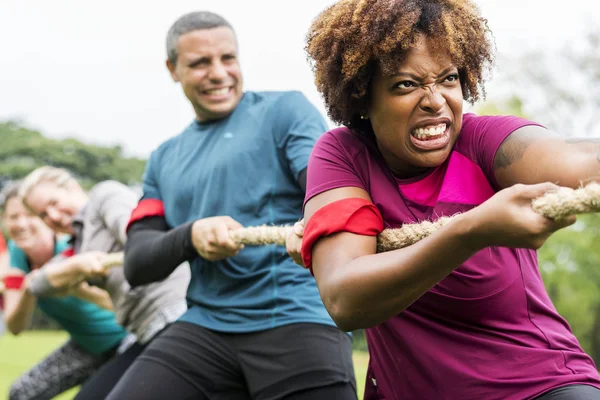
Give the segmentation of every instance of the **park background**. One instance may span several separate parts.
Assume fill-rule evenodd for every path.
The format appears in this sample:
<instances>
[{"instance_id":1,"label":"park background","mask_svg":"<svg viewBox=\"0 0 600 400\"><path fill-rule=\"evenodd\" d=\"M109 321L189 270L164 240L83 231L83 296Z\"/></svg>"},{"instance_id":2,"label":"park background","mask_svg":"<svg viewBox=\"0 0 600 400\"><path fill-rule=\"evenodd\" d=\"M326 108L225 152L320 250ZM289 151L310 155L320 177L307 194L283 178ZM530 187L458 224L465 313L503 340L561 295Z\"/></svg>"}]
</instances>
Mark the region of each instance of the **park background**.
<instances>
[{"instance_id":1,"label":"park background","mask_svg":"<svg viewBox=\"0 0 600 400\"><path fill-rule=\"evenodd\" d=\"M192 111L177 85L172 82L164 66L164 37L171 23L182 14L202 7L221 14L231 21L237 32L246 90L301 90L325 116L323 103L313 84L311 71L304 52L304 36L313 18L332 1L310 0L295 2L276 0L223 0L201 3L185 0L153 4L139 0L94 3L60 0L2 0L0 8L0 185L23 176L38 166L48 164L68 168L88 187L101 180L116 179L134 187L139 185L146 158L161 142L176 134L193 119ZM596 121L600 108L600 4L582 0L558 3L541 0L476 0L493 31L497 47L496 65L490 76L486 100L473 106L466 104L466 110L484 114L516 114L535 120L564 135L578 137L600 137L600 124ZM585 350L600 364L600 215L580 217L574 226L555 234L539 252L540 267L546 286L557 309L568 321ZM4 398L11 381L64 341L67 335L38 313L31 330L15 338L7 334L0 337L0 398ZM363 332L355 332L355 361L359 389L364 386L364 372L368 358ZM72 398L72 391L59 398Z\"/></svg>"}]
</instances>

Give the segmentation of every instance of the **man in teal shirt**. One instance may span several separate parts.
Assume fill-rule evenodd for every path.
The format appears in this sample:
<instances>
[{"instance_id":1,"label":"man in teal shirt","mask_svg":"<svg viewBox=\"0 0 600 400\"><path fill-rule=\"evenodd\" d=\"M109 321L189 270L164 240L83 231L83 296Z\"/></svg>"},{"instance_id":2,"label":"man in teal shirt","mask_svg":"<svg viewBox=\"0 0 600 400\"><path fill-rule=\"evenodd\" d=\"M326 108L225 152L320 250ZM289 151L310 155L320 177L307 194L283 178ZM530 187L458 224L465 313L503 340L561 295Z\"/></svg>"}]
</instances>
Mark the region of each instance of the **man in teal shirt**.
<instances>
[{"instance_id":1,"label":"man in teal shirt","mask_svg":"<svg viewBox=\"0 0 600 400\"><path fill-rule=\"evenodd\" d=\"M300 92L244 92L235 35L231 25L220 16L206 12L186 14L174 23L167 37L168 68L174 80L180 83L195 112L196 119L180 134L162 144L151 156L145 172L142 199L132 216L126 248L125 273L131 285L136 286L163 279L182 261L191 261L192 277L187 293L188 311L150 344L111 393L110 399L159 399L163 398L230 399L356 399L350 337L333 324L321 301L314 280L308 271L295 265L283 247L271 246L241 248L228 235L229 230L245 226L293 224L301 219L308 158L315 141L327 128L322 116Z\"/></svg>"}]
</instances>

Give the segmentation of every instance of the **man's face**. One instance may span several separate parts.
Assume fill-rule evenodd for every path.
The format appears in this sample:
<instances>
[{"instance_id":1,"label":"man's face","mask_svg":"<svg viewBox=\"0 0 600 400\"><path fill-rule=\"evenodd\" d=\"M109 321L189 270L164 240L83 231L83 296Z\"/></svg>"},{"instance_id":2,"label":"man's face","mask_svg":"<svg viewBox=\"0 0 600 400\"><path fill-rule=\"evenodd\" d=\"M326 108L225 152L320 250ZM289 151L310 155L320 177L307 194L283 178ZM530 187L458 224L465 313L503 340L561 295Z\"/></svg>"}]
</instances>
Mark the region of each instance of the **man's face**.
<instances>
[{"instance_id":1,"label":"man's face","mask_svg":"<svg viewBox=\"0 0 600 400\"><path fill-rule=\"evenodd\" d=\"M196 30L180 36L177 45L178 58L175 66L168 60L167 65L174 81L181 83L182 89L194 108L198 120L202 122L221 119L231 114L239 102L243 94L242 83L242 76L237 54L237 42L233 32L228 26L208 29Z\"/></svg>"}]
</instances>

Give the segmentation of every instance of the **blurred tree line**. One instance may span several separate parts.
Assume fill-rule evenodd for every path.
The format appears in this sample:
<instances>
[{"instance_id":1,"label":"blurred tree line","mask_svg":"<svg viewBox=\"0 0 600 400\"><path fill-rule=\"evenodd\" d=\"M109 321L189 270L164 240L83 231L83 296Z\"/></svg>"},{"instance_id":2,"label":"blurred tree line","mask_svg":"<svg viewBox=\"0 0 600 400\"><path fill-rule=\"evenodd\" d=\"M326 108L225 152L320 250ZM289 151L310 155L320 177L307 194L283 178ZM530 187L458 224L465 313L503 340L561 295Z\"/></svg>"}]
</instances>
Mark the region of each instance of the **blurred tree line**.
<instances>
[{"instance_id":1,"label":"blurred tree line","mask_svg":"<svg viewBox=\"0 0 600 400\"><path fill-rule=\"evenodd\" d=\"M46 138L40 132L30 129L15 121L0 122L0 186L7 181L22 178L38 167L45 165L50 165L67 169L75 176L84 187L89 188L99 181L113 179L128 185L140 184L145 165L145 160L125 156L121 147L117 146L108 147L86 144L78 140L70 138L61 140Z\"/></svg>"}]
</instances>

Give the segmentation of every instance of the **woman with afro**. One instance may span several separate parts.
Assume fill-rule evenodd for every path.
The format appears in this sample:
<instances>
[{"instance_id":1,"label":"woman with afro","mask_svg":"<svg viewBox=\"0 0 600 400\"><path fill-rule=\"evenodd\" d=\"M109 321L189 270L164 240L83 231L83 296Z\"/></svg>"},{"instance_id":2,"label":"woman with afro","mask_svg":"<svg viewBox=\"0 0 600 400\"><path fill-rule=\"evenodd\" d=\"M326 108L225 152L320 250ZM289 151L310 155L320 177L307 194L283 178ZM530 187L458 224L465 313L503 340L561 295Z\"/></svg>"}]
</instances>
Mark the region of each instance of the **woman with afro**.
<instances>
[{"instance_id":1,"label":"woman with afro","mask_svg":"<svg viewBox=\"0 0 600 400\"><path fill-rule=\"evenodd\" d=\"M340 328L348 331L365 327L371 357L365 398L406 399L600 399L600 378L593 361L581 348L566 321L556 311L544 287L537 265L536 251L553 232L573 223L575 219L549 220L531 209L531 200L561 186L574 188L599 173L600 144L591 140L568 141L536 123L512 116L479 116L463 112L463 100L474 102L483 96L483 80L493 61L493 39L485 21L471 0L342 0L320 13L307 35L307 50L331 119L344 126L325 133L315 146L309 163L302 258L315 276L325 306ZM376 254L376 235L384 229L459 214L454 220L429 237L407 248Z\"/></svg>"}]
</instances>

